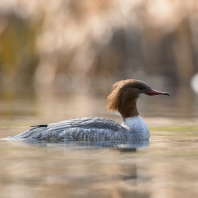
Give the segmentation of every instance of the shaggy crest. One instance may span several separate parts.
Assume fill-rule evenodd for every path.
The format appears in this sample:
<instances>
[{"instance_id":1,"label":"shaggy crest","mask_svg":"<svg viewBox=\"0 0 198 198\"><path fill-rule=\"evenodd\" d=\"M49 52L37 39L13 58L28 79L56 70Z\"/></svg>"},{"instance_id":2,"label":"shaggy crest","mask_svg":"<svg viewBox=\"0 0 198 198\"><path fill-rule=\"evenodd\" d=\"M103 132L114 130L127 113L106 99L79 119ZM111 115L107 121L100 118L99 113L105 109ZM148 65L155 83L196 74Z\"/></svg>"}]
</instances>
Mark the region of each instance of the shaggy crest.
<instances>
[{"instance_id":1,"label":"shaggy crest","mask_svg":"<svg viewBox=\"0 0 198 198\"><path fill-rule=\"evenodd\" d=\"M130 85L130 83L132 83L136 80L130 79L126 80L122 80L117 82L113 84L111 92L107 99L107 103L106 108L108 111L118 111L118 108L121 101L122 94L124 90L125 86Z\"/></svg>"}]
</instances>

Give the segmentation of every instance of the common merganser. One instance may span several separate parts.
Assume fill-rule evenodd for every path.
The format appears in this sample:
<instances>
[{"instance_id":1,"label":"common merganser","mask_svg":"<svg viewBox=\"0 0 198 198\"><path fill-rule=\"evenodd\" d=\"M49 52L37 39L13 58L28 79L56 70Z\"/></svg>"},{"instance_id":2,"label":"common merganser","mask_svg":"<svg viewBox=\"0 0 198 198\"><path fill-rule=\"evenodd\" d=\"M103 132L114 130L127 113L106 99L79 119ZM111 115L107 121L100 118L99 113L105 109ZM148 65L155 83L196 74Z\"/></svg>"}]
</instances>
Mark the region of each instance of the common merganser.
<instances>
[{"instance_id":1,"label":"common merganser","mask_svg":"<svg viewBox=\"0 0 198 198\"><path fill-rule=\"evenodd\" d=\"M170 95L166 92L163 92L154 90L150 87L144 82L139 80L131 79L126 80L122 80L115 83L112 87L112 91L108 97L107 102L106 109L109 111L118 111L122 115L123 121L121 125L115 121L108 119L96 117L89 117L66 120L61 122L41 125L32 126L32 128L25 132L16 136L10 137L8 139L17 140L50 140L86 141L120 141L147 140L150 138L150 134L149 130L147 126L138 112L136 104L138 98L141 94L145 94L150 96L159 95Z\"/></svg>"}]
</instances>

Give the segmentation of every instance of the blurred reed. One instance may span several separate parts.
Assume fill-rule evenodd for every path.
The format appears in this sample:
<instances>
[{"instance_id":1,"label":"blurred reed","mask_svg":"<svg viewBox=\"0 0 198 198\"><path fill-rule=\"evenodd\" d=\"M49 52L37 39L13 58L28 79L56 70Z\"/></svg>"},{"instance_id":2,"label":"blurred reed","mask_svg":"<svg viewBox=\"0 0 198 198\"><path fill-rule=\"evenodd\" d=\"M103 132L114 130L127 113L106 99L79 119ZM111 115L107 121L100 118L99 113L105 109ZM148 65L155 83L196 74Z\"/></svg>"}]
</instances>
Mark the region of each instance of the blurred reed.
<instances>
[{"instance_id":1,"label":"blurred reed","mask_svg":"<svg viewBox=\"0 0 198 198\"><path fill-rule=\"evenodd\" d=\"M37 90L44 91L53 90L57 92L85 92L106 93L110 88L113 82L121 79L132 78L142 79L157 86L189 86L192 77L197 71L198 37L198 2L195 0L184 1L176 0L142 0L138 1L118 0L43 0L44 1L36 0L32 1L24 0L1 0L0 5L0 91L13 93L30 92Z\"/></svg>"}]
</instances>

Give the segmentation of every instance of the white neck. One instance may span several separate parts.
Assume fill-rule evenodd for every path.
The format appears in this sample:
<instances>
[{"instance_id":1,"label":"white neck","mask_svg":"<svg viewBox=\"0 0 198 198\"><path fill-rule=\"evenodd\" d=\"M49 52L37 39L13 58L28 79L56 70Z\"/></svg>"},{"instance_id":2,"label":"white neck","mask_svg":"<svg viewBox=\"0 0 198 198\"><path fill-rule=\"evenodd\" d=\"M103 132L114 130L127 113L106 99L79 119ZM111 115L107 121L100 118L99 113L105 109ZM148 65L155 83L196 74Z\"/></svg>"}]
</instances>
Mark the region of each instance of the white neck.
<instances>
[{"instance_id":1,"label":"white neck","mask_svg":"<svg viewBox=\"0 0 198 198\"><path fill-rule=\"evenodd\" d=\"M124 120L122 124L122 126L129 129L131 133L139 135L143 137L143 139L149 139L149 130L146 124L143 120L141 116L137 115L139 116L129 117L125 119Z\"/></svg>"}]
</instances>

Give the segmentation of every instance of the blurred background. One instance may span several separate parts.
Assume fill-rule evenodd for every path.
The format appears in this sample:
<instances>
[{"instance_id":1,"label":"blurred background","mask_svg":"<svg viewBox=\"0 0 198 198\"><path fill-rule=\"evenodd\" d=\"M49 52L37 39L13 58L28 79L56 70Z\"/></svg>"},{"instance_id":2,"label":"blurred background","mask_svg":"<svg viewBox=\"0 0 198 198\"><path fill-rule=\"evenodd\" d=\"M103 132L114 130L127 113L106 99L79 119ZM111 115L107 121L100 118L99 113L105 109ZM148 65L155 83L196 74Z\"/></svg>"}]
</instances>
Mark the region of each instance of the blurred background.
<instances>
[{"instance_id":1,"label":"blurred background","mask_svg":"<svg viewBox=\"0 0 198 198\"><path fill-rule=\"evenodd\" d=\"M32 125L49 123L84 116L100 116L122 122L122 118L117 114L105 111L106 98L110 92L112 84L119 80L131 78L139 79L148 83L152 88L170 93L170 97L163 96L149 97L138 100L138 110L148 125L151 133L151 141L149 147L132 152L119 152L113 144L108 150L97 142L95 147L90 142L82 144L77 142L67 143L48 143L29 144L18 141L0 141L0 198L71 197L87 198L91 197L136 198L175 198L198 197L197 185L198 177L198 126L198 73L198 0L192 0L23 0L0 0L0 138L16 135L28 129Z\"/></svg>"},{"instance_id":2,"label":"blurred background","mask_svg":"<svg viewBox=\"0 0 198 198\"><path fill-rule=\"evenodd\" d=\"M198 78L196 74L198 69L198 2L194 0L183 1L179 0L85 0L36 0L32 1L24 0L0 0L0 96L1 100L0 115L9 116L14 114L31 115L48 111L48 116L55 111L60 112L64 107L64 103L73 104L73 109L67 107L67 113L76 109L75 116L97 114L102 115L105 111L105 99L111 89L112 84L118 80L132 78L143 80L155 89L171 92L172 97L166 105L162 104L168 99L160 99L160 106L166 106L170 110L160 111L149 102L144 105L140 103L143 115L153 115L182 116L192 117L197 116L197 105L196 92L198 92ZM158 100L152 98L152 101ZM96 109L102 108L102 111Z\"/></svg>"}]
</instances>

